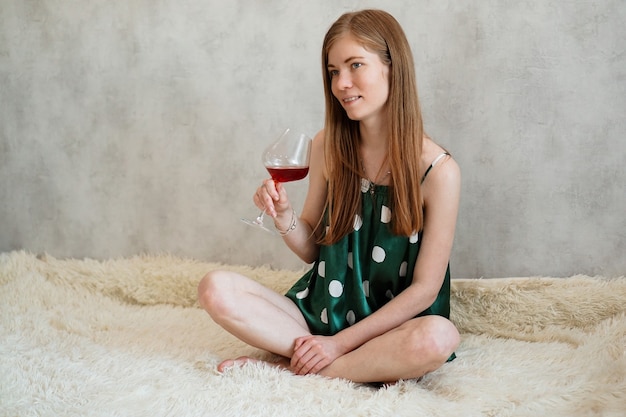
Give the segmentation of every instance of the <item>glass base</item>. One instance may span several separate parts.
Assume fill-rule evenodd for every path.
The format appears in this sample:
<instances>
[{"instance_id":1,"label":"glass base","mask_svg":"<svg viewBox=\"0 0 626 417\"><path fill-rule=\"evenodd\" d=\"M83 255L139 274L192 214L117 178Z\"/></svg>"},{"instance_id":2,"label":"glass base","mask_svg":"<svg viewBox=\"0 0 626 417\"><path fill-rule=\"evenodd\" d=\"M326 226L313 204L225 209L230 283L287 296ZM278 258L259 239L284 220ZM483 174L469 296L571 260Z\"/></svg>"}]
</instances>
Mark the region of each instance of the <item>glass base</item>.
<instances>
[{"instance_id":1,"label":"glass base","mask_svg":"<svg viewBox=\"0 0 626 417\"><path fill-rule=\"evenodd\" d=\"M253 220L242 218L240 220L245 223L251 226L259 228L271 234L276 235L278 235L276 231L265 226L262 221L258 218L257 218Z\"/></svg>"}]
</instances>

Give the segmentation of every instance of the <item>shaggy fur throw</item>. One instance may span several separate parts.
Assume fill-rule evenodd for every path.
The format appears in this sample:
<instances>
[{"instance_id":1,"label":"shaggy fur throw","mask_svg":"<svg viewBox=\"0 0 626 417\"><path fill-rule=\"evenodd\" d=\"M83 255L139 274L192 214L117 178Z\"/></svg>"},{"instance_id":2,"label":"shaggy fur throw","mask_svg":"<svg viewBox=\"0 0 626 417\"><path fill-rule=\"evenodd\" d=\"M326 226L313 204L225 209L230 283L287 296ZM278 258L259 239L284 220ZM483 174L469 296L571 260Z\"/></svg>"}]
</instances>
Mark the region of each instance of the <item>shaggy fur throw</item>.
<instances>
[{"instance_id":1,"label":"shaggy fur throw","mask_svg":"<svg viewBox=\"0 0 626 417\"><path fill-rule=\"evenodd\" d=\"M512 278L452 281L452 320L463 334L456 360L425 377L379 388L315 376L302 377L262 364L251 364L219 374L214 368L223 358L247 355L266 358L270 355L247 346L220 329L197 305L195 286L208 269L223 268L239 271L279 291L285 291L303 272L223 265L161 255L101 261L89 260L61 260L22 252L0 253L0 416L622 416L626 415L626 279L577 276L565 279L547 278Z\"/></svg>"}]
</instances>

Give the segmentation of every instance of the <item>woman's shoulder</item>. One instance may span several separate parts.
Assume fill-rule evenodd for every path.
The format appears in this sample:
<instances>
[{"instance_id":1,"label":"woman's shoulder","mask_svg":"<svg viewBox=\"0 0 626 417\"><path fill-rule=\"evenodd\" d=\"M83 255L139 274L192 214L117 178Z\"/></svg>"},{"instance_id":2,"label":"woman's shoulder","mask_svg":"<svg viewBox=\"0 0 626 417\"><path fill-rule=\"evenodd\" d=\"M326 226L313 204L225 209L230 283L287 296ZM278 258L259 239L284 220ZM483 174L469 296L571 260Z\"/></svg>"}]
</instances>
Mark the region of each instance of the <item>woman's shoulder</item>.
<instances>
[{"instance_id":1,"label":"woman's shoulder","mask_svg":"<svg viewBox=\"0 0 626 417\"><path fill-rule=\"evenodd\" d=\"M425 135L422 142L421 161L422 165L430 165L436 158L442 154L448 153L446 149L442 146L437 143L431 138Z\"/></svg>"},{"instance_id":2,"label":"woman's shoulder","mask_svg":"<svg viewBox=\"0 0 626 417\"><path fill-rule=\"evenodd\" d=\"M311 156L313 157L317 156L323 160L324 158L324 151L325 133L323 128L317 132L314 136L312 142L311 151Z\"/></svg>"},{"instance_id":3,"label":"woman's shoulder","mask_svg":"<svg viewBox=\"0 0 626 417\"><path fill-rule=\"evenodd\" d=\"M452 155L444 148L428 137L425 137L423 143L420 164L422 174L428 174L424 179L424 184L426 187L428 183L436 183L442 185L446 185L453 186L460 182L460 168Z\"/></svg>"},{"instance_id":4,"label":"woman's shoulder","mask_svg":"<svg viewBox=\"0 0 626 417\"><path fill-rule=\"evenodd\" d=\"M320 129L315 135L313 139L313 141L314 145L321 146L323 146L325 139L325 131L324 129Z\"/></svg>"}]
</instances>

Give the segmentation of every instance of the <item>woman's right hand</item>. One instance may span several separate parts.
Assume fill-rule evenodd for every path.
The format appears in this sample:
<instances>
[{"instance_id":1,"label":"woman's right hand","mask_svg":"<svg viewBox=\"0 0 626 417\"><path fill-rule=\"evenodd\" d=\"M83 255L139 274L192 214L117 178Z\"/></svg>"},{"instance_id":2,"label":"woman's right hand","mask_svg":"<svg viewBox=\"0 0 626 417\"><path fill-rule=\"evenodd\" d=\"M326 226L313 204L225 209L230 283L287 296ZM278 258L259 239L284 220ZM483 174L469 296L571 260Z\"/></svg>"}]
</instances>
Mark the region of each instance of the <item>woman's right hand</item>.
<instances>
[{"instance_id":1,"label":"woman's right hand","mask_svg":"<svg viewBox=\"0 0 626 417\"><path fill-rule=\"evenodd\" d=\"M257 190L253 197L254 202L257 207L265 212L275 220L284 214L287 216L291 216L291 204L287 196L287 192L281 183L273 181L272 179L265 179L263 183Z\"/></svg>"}]
</instances>

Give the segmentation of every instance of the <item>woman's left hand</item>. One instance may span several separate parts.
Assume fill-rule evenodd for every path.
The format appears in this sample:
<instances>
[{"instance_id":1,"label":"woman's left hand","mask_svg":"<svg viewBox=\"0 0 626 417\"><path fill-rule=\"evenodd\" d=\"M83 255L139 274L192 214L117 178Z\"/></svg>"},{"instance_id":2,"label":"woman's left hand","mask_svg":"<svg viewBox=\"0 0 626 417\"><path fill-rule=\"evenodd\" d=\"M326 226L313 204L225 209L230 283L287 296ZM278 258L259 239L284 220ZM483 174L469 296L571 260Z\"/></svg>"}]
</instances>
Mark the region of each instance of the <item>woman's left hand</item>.
<instances>
[{"instance_id":1,"label":"woman's left hand","mask_svg":"<svg viewBox=\"0 0 626 417\"><path fill-rule=\"evenodd\" d=\"M345 353L336 339L331 336L318 336L312 335L298 338L295 342L294 353L291 359L291 368L294 373L298 375L315 374L329 365L340 356Z\"/></svg>"}]
</instances>

